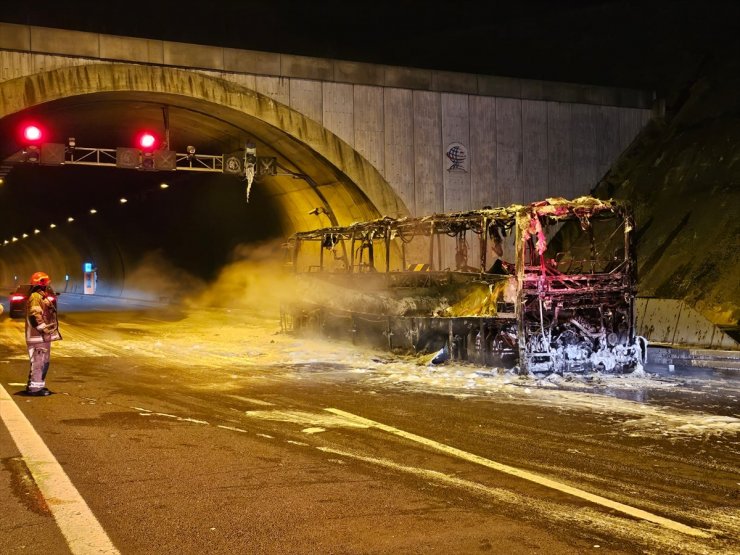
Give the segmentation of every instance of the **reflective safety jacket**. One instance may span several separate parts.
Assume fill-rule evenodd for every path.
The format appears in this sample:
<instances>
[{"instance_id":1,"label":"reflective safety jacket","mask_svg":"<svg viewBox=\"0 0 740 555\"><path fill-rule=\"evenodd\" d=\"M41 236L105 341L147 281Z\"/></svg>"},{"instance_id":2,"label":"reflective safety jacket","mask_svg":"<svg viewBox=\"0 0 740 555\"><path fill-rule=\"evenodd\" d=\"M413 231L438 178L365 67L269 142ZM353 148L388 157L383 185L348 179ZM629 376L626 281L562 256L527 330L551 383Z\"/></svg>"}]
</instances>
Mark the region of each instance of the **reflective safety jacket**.
<instances>
[{"instance_id":1,"label":"reflective safety jacket","mask_svg":"<svg viewBox=\"0 0 740 555\"><path fill-rule=\"evenodd\" d=\"M58 323L56 310L51 300L47 298L47 292L41 289L37 289L30 294L27 304L25 330L26 342L30 344L61 340L62 338L58 328Z\"/></svg>"}]
</instances>

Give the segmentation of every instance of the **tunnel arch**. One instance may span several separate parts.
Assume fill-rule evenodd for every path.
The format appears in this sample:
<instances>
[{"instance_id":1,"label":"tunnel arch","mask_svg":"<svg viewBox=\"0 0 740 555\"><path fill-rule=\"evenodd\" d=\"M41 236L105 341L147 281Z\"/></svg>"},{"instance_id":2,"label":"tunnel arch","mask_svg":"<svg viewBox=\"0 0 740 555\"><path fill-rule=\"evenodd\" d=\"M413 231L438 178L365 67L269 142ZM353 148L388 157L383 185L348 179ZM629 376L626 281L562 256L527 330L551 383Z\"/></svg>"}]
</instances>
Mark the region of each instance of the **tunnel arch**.
<instances>
[{"instance_id":1,"label":"tunnel arch","mask_svg":"<svg viewBox=\"0 0 740 555\"><path fill-rule=\"evenodd\" d=\"M357 220L383 216L402 217L410 214L403 202L378 171L366 159L340 138L313 120L265 95L217 76L167 67L113 63L93 63L49 70L0 83L0 117L4 118L32 109L40 109L47 104L71 99L124 100L164 104L199 113L242 129L253 138L257 137L267 151L284 158L286 163L298 169L295 173L311 177L305 193L291 194L295 180L273 179L267 185L275 195L291 197L286 202L286 231L291 232L316 227L316 218L304 218L301 213L304 208L314 208L317 202L324 202L334 221L322 223L346 224ZM307 193L311 191L320 198L312 198Z\"/></svg>"},{"instance_id":2,"label":"tunnel arch","mask_svg":"<svg viewBox=\"0 0 740 555\"><path fill-rule=\"evenodd\" d=\"M12 126L18 119L29 113L51 121L67 111L77 114L90 110L89 123L103 127L101 115L106 106L133 106L142 111L163 106L172 108L184 126L198 127L207 137L214 154L231 151L244 136L257 144L260 155L276 156L286 170L285 175L262 178L253 185L279 208L280 225L284 238L294 232L332 225L343 225L387 215L396 217L408 215L408 210L395 192L375 168L349 145L315 121L265 95L217 76L165 67L125 64L90 64L56 69L0 83L0 126L6 137L13 135ZM59 276L79 269L72 261L96 253L107 279L101 283L103 294L124 295L132 264L125 256L114 255L119 246L112 242L83 246L79 238L67 237L56 243L36 236L48 246L42 253L17 245L0 262L0 282L6 283L22 266L21 279L34 268L45 267ZM17 144L8 145L7 138L0 154L3 159L17 149ZM113 147L125 144L117 138L112 143L80 146ZM185 143L170 147L180 152L185 150ZM67 287L80 288L73 277ZM65 135L51 142L63 142ZM325 212L316 213L315 208L324 208Z\"/></svg>"}]
</instances>

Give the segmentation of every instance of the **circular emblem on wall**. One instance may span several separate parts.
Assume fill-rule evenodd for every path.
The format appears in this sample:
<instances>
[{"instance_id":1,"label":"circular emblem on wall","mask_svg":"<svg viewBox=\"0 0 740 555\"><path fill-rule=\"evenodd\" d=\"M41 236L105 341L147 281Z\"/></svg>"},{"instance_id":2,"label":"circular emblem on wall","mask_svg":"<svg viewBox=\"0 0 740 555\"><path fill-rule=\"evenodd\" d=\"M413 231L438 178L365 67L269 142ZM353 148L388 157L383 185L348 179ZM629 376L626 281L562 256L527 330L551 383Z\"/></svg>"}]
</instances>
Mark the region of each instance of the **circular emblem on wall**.
<instances>
[{"instance_id":1,"label":"circular emblem on wall","mask_svg":"<svg viewBox=\"0 0 740 555\"><path fill-rule=\"evenodd\" d=\"M469 167L468 152L466 147L462 144L458 142L453 142L448 145L445 154L451 163L451 165L447 167L447 171L450 172L456 171L467 172Z\"/></svg>"}]
</instances>

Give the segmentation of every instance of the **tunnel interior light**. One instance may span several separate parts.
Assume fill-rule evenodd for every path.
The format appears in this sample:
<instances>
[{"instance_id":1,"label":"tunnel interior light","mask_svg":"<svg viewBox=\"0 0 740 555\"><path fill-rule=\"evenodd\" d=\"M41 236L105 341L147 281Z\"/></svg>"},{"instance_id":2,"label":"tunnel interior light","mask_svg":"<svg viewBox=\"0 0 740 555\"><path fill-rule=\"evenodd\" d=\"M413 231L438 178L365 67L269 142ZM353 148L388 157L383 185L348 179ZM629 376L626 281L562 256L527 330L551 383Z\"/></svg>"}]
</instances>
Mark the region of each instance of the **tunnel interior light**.
<instances>
[{"instance_id":1,"label":"tunnel interior light","mask_svg":"<svg viewBox=\"0 0 740 555\"><path fill-rule=\"evenodd\" d=\"M28 236L28 234L27 233L23 233L22 236L22 238L27 238Z\"/></svg>"},{"instance_id":2,"label":"tunnel interior light","mask_svg":"<svg viewBox=\"0 0 740 555\"><path fill-rule=\"evenodd\" d=\"M89 211L90 214L96 214L97 212L98 211L94 208L91 208Z\"/></svg>"},{"instance_id":3,"label":"tunnel interior light","mask_svg":"<svg viewBox=\"0 0 740 555\"><path fill-rule=\"evenodd\" d=\"M68 217L66 221L70 223L75 221L76 220L72 217Z\"/></svg>"},{"instance_id":4,"label":"tunnel interior light","mask_svg":"<svg viewBox=\"0 0 740 555\"><path fill-rule=\"evenodd\" d=\"M34 234L38 234L40 233L40 229L36 228L35 230L34 228Z\"/></svg>"},{"instance_id":5,"label":"tunnel interior light","mask_svg":"<svg viewBox=\"0 0 740 555\"><path fill-rule=\"evenodd\" d=\"M119 201L121 204L124 204L128 202L129 201L125 198L120 198Z\"/></svg>"},{"instance_id":6,"label":"tunnel interior light","mask_svg":"<svg viewBox=\"0 0 740 555\"><path fill-rule=\"evenodd\" d=\"M166 183L161 183L160 186L161 189L165 189L169 188L169 185Z\"/></svg>"},{"instance_id":7,"label":"tunnel interior light","mask_svg":"<svg viewBox=\"0 0 740 555\"><path fill-rule=\"evenodd\" d=\"M51 223L49 227L52 228L50 229L56 228L56 224L52 223Z\"/></svg>"},{"instance_id":8,"label":"tunnel interior light","mask_svg":"<svg viewBox=\"0 0 740 555\"><path fill-rule=\"evenodd\" d=\"M14 236L12 238L12 242L17 242L18 240L18 238Z\"/></svg>"}]
</instances>

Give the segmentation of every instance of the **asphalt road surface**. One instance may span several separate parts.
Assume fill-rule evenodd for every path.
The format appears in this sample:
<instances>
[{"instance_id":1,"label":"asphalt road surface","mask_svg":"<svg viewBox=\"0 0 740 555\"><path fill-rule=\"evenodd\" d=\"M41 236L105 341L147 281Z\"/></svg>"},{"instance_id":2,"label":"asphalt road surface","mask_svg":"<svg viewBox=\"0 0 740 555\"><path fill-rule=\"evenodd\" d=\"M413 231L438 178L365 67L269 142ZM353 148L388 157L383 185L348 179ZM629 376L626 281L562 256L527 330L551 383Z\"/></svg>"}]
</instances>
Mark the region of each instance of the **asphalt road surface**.
<instances>
[{"instance_id":1,"label":"asphalt road surface","mask_svg":"<svg viewBox=\"0 0 740 555\"><path fill-rule=\"evenodd\" d=\"M287 553L294 554L447 553L740 553L739 385L733 374L693 376L688 373L534 379L466 365L429 366L429 357L406 358L282 333L275 314L255 315L251 311L151 306L79 305L60 299L62 341L54 344L47 385L56 394L45 398L20 397L29 371L21 321L0 317L0 543L1 553Z\"/></svg>"}]
</instances>

